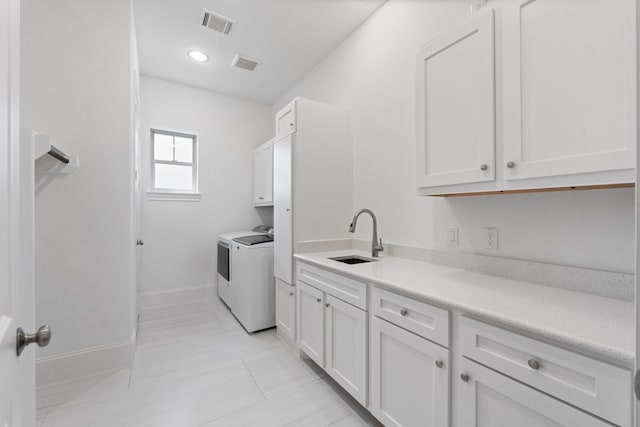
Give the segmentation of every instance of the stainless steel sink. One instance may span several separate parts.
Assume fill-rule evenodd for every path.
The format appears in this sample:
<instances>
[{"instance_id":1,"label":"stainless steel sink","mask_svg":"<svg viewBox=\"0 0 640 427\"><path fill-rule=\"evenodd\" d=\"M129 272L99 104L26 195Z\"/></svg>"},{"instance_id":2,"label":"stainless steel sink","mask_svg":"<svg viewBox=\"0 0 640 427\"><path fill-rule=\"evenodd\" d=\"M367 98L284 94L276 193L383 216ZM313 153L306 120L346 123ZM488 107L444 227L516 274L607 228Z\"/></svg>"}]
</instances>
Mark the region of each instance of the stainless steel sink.
<instances>
[{"instance_id":1,"label":"stainless steel sink","mask_svg":"<svg viewBox=\"0 0 640 427\"><path fill-rule=\"evenodd\" d=\"M347 264L358 264L378 261L378 260L367 258L357 255L346 255L348 256L330 257L329 259L333 260Z\"/></svg>"}]
</instances>

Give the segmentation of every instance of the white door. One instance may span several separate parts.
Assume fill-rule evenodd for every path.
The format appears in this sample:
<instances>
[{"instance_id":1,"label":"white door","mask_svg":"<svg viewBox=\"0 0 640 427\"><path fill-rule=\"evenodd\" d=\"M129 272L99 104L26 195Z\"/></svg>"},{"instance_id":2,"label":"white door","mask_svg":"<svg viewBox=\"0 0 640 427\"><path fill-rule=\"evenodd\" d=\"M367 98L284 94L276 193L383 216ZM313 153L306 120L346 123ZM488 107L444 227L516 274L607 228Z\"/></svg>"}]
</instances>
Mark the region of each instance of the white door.
<instances>
[{"instance_id":1,"label":"white door","mask_svg":"<svg viewBox=\"0 0 640 427\"><path fill-rule=\"evenodd\" d=\"M134 80L135 87L134 92L135 101L134 146L134 230L136 242L135 258L136 278L136 294L134 310L136 320L137 318L138 302L141 290L142 272L142 247L144 243L142 233L142 176L141 143L141 116L138 83L137 76Z\"/></svg>"},{"instance_id":2,"label":"white door","mask_svg":"<svg viewBox=\"0 0 640 427\"><path fill-rule=\"evenodd\" d=\"M297 343L299 348L321 367L324 367L324 293L317 289L299 281L296 287L297 301L296 307L297 311Z\"/></svg>"},{"instance_id":3,"label":"white door","mask_svg":"<svg viewBox=\"0 0 640 427\"><path fill-rule=\"evenodd\" d=\"M479 12L463 25L429 44L417 54L416 89L416 108L417 178L419 187L426 187L491 181L495 179L494 153L495 149L494 26L493 9Z\"/></svg>"},{"instance_id":4,"label":"white door","mask_svg":"<svg viewBox=\"0 0 640 427\"><path fill-rule=\"evenodd\" d=\"M478 427L482 426L501 427L603 427L613 425L581 411L570 405L535 390L505 376L467 359L460 358L460 372L454 380L460 382L459 393L456 397L453 410L461 415L461 427Z\"/></svg>"},{"instance_id":5,"label":"white door","mask_svg":"<svg viewBox=\"0 0 640 427\"><path fill-rule=\"evenodd\" d=\"M364 407L367 403L367 312L342 301L330 295L326 295L325 310L326 370L332 378L356 399Z\"/></svg>"},{"instance_id":6,"label":"white door","mask_svg":"<svg viewBox=\"0 0 640 427\"><path fill-rule=\"evenodd\" d=\"M504 161L505 179L512 180L634 168L636 145L636 79L635 0L515 0L504 7L504 61Z\"/></svg>"},{"instance_id":7,"label":"white door","mask_svg":"<svg viewBox=\"0 0 640 427\"><path fill-rule=\"evenodd\" d=\"M33 348L25 349L19 359L16 353L16 329L23 326L28 333L34 331L33 247L33 199L34 195L33 154L30 138L21 145L19 123L19 46L20 0L5 0L0 3L0 426L18 427L35 425L35 360Z\"/></svg>"},{"instance_id":8,"label":"white door","mask_svg":"<svg viewBox=\"0 0 640 427\"><path fill-rule=\"evenodd\" d=\"M377 317L373 317L370 350L371 364L370 411L387 426L404 427L446 427L449 422L449 351L444 348Z\"/></svg>"},{"instance_id":9,"label":"white door","mask_svg":"<svg viewBox=\"0 0 640 427\"><path fill-rule=\"evenodd\" d=\"M273 186L274 208L274 276L287 283L293 284L293 226L292 205L293 201L292 164L293 137L289 135L275 142L273 148Z\"/></svg>"}]
</instances>

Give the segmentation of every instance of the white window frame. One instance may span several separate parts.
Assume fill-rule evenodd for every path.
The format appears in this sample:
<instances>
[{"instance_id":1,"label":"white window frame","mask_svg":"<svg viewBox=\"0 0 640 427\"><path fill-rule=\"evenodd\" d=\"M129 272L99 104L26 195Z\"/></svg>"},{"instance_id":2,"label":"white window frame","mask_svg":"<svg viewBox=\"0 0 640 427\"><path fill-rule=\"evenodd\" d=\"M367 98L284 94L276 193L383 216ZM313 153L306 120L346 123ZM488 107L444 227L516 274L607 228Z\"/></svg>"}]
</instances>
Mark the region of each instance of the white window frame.
<instances>
[{"instance_id":1,"label":"white window frame","mask_svg":"<svg viewBox=\"0 0 640 427\"><path fill-rule=\"evenodd\" d=\"M196 201L200 200L200 194L198 190L198 138L197 134L183 132L164 129L150 128L150 137L151 185L151 189L148 193L149 200L179 200ZM167 135L166 136L187 138L192 140L193 148L192 152L193 156L192 162L184 162L160 160L155 159L155 134ZM181 190L156 187L155 172L155 164L161 164L187 166L192 167L192 190Z\"/></svg>"}]
</instances>

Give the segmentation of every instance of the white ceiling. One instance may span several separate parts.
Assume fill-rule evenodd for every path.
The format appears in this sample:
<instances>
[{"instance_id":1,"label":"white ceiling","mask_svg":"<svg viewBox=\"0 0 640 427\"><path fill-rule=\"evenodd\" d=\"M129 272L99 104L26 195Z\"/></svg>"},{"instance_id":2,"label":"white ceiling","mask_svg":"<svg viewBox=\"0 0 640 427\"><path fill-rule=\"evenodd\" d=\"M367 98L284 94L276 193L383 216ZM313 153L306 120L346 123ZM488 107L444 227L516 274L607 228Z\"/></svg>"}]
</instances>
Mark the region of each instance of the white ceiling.
<instances>
[{"instance_id":1,"label":"white ceiling","mask_svg":"<svg viewBox=\"0 0 640 427\"><path fill-rule=\"evenodd\" d=\"M268 103L272 103L341 42L383 4L385 0L134 0L135 16L141 73ZM231 34L226 36L201 26L201 15L203 7L223 15L235 22ZM229 65L237 52L261 62L252 73ZM210 61L198 64L186 56L189 49L200 49L209 55Z\"/></svg>"}]
</instances>

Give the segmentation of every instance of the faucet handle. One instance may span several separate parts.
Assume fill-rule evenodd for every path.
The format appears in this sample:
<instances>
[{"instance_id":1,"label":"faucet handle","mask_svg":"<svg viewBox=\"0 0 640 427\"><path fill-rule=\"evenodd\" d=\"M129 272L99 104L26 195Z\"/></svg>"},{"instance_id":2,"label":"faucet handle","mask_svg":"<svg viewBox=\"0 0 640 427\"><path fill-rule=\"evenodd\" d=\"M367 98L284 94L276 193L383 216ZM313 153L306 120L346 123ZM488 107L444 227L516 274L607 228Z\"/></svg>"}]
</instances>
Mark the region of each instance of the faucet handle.
<instances>
[{"instance_id":1,"label":"faucet handle","mask_svg":"<svg viewBox=\"0 0 640 427\"><path fill-rule=\"evenodd\" d=\"M379 239L379 244L378 244L376 249L379 251L384 251L384 248L382 242L382 238Z\"/></svg>"}]
</instances>

